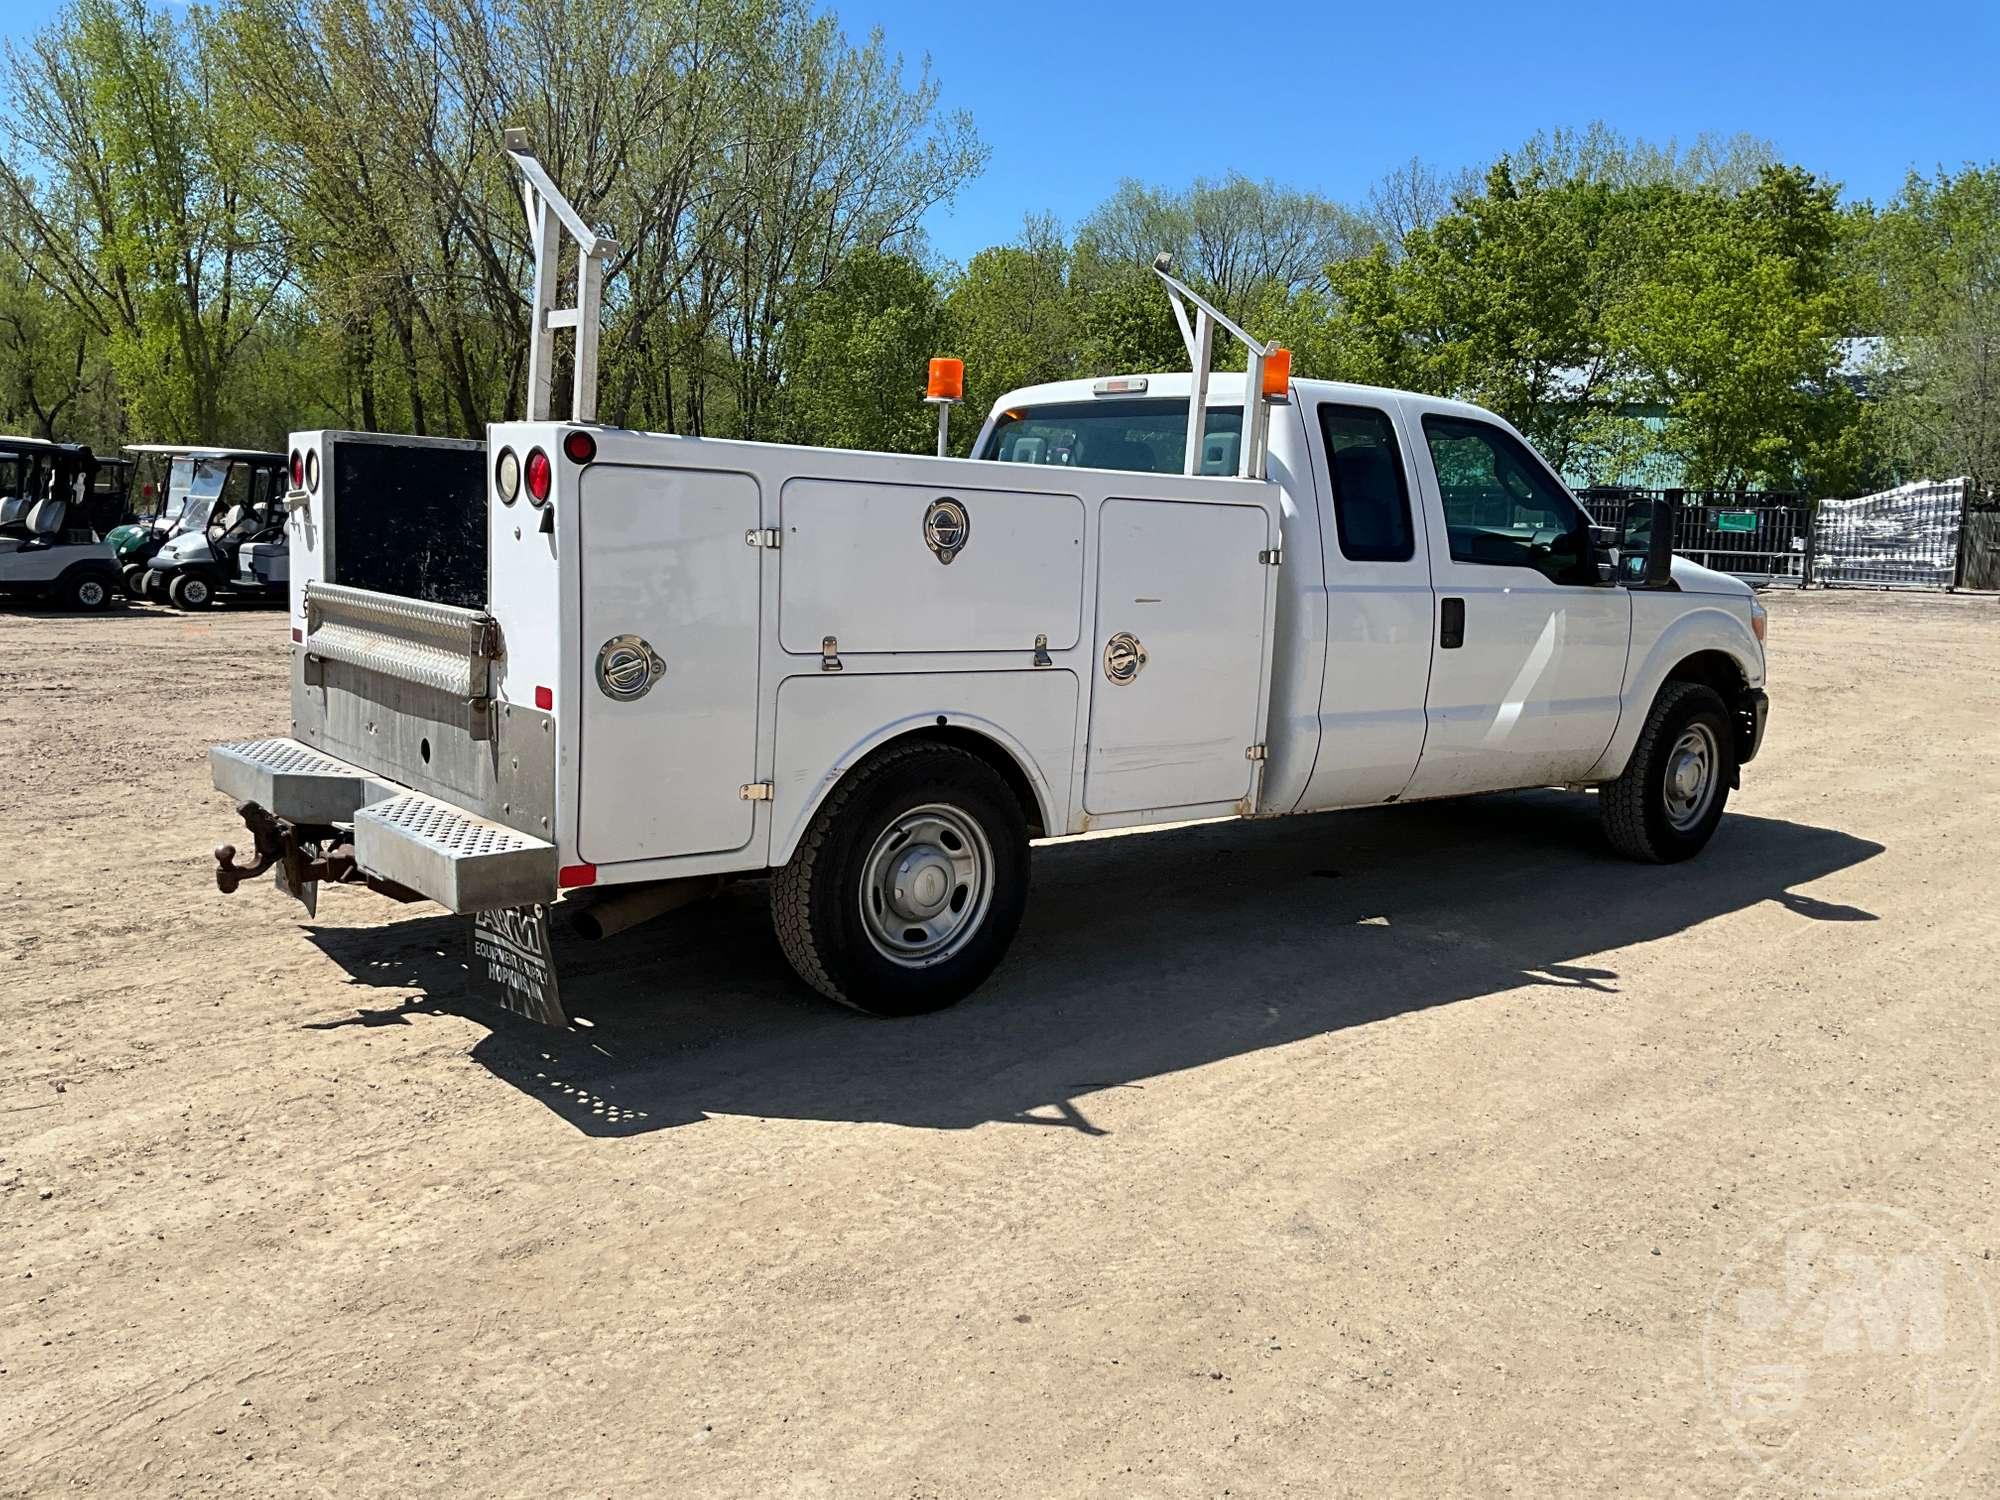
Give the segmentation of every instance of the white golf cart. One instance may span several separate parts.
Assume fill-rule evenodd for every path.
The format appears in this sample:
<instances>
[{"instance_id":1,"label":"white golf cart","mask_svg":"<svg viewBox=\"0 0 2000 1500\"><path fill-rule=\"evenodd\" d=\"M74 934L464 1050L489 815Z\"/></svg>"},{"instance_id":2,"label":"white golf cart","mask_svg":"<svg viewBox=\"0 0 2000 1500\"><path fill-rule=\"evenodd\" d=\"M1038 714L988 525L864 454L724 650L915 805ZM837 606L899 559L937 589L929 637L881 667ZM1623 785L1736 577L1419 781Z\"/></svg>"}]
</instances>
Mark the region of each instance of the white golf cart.
<instances>
[{"instance_id":1,"label":"white golf cart","mask_svg":"<svg viewBox=\"0 0 2000 1500\"><path fill-rule=\"evenodd\" d=\"M285 526L286 459L280 454L257 451L148 445L147 452L171 456L160 515L153 522L150 536L140 530L120 539L134 594L192 611L206 609L223 593L282 599L288 590L288 549Z\"/></svg>"},{"instance_id":2,"label":"white golf cart","mask_svg":"<svg viewBox=\"0 0 2000 1500\"><path fill-rule=\"evenodd\" d=\"M67 608L94 612L107 607L121 583L105 532L118 520L123 498L95 485L99 465L88 447L30 438L0 436L0 596L49 599Z\"/></svg>"}]
</instances>

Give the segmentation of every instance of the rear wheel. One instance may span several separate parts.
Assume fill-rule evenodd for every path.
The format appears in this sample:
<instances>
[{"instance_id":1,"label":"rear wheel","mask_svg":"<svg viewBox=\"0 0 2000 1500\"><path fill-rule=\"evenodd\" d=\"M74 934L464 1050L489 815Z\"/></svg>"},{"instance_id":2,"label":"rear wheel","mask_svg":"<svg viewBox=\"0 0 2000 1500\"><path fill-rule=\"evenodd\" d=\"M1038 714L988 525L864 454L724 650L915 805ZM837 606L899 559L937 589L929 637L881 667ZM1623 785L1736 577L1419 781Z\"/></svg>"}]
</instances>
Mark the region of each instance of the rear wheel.
<instances>
[{"instance_id":1,"label":"rear wheel","mask_svg":"<svg viewBox=\"0 0 2000 1500\"><path fill-rule=\"evenodd\" d=\"M199 611L208 609L213 603L213 588L207 580L195 574L180 574L173 578L169 587L169 596L172 603L180 609L188 611Z\"/></svg>"},{"instance_id":2,"label":"rear wheel","mask_svg":"<svg viewBox=\"0 0 2000 1500\"><path fill-rule=\"evenodd\" d=\"M148 568L143 571L140 580L140 591L144 598L156 602L167 602L169 595L169 581L162 573L155 569Z\"/></svg>"},{"instance_id":3,"label":"rear wheel","mask_svg":"<svg viewBox=\"0 0 2000 1500\"><path fill-rule=\"evenodd\" d=\"M1025 817L1011 790L989 764L964 750L919 742L881 755L844 781L816 814L792 860L774 875L771 886L773 921L782 947L799 976L828 997L873 1015L909 1016L943 1008L966 996L990 975L1011 943L1025 908L1029 860Z\"/></svg>"},{"instance_id":4,"label":"rear wheel","mask_svg":"<svg viewBox=\"0 0 2000 1500\"><path fill-rule=\"evenodd\" d=\"M1658 695L1625 772L1600 792L1600 810L1608 839L1619 853L1643 862L1666 863L1689 858L1705 846L1721 819L1735 772L1734 747L1726 705L1715 690L1699 682L1668 682Z\"/></svg>"}]
</instances>

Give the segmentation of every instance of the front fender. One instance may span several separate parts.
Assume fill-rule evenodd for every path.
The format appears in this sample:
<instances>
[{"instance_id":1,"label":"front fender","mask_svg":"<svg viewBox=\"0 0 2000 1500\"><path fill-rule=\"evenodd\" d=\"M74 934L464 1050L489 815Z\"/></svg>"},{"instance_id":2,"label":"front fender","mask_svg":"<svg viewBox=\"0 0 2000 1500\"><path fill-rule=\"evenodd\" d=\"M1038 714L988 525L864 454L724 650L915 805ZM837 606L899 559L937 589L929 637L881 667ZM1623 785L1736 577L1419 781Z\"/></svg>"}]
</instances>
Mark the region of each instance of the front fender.
<instances>
[{"instance_id":1,"label":"front fender","mask_svg":"<svg viewBox=\"0 0 2000 1500\"><path fill-rule=\"evenodd\" d=\"M1702 652L1720 652L1735 662L1749 688L1765 686L1765 657L1748 621L1749 595L1738 602L1734 596L1634 590L1632 597L1633 609L1632 636L1617 728L1602 756L1583 779L1598 782L1616 778L1626 766L1661 687L1679 664Z\"/></svg>"}]
</instances>

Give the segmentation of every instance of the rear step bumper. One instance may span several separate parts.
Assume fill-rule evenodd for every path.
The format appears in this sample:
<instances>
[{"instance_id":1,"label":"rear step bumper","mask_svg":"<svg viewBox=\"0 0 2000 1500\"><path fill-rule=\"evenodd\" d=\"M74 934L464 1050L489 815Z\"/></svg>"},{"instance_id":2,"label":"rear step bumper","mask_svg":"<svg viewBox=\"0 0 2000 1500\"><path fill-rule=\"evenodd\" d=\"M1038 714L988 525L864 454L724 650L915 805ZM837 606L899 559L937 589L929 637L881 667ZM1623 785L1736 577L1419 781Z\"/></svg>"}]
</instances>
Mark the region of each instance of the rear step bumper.
<instances>
[{"instance_id":1,"label":"rear step bumper","mask_svg":"<svg viewBox=\"0 0 2000 1500\"><path fill-rule=\"evenodd\" d=\"M292 739L268 739L212 747L210 757L213 785L239 803L255 803L287 822L309 824L352 823L355 862L364 874L416 892L460 914L552 901L556 897L557 853L553 845L380 778Z\"/></svg>"}]
</instances>

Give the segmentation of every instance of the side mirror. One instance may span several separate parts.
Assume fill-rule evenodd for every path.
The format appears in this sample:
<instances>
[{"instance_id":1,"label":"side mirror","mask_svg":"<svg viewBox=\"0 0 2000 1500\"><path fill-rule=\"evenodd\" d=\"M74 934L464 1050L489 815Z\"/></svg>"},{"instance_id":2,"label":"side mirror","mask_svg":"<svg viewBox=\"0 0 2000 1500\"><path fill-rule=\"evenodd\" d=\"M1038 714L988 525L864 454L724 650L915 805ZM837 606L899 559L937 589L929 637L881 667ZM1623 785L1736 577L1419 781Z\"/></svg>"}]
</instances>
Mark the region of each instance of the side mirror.
<instances>
[{"instance_id":1,"label":"side mirror","mask_svg":"<svg viewBox=\"0 0 2000 1500\"><path fill-rule=\"evenodd\" d=\"M1664 496L1635 500L1626 512L1619 536L1619 581L1629 587L1660 588L1670 586L1675 520L1679 507L1678 494L1670 492Z\"/></svg>"}]
</instances>

